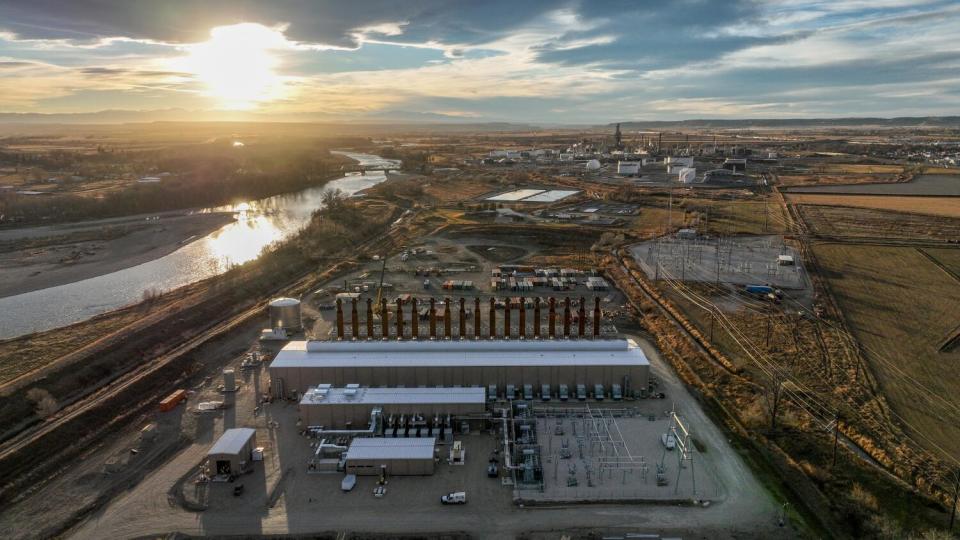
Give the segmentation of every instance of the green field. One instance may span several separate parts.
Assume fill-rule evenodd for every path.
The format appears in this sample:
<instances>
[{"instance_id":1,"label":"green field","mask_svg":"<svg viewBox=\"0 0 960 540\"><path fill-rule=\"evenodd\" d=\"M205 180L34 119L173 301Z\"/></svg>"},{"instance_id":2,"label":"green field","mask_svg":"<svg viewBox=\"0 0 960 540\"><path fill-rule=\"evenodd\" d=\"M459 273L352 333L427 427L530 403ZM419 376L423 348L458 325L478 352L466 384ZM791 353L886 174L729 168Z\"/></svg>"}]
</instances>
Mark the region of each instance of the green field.
<instances>
[{"instance_id":1,"label":"green field","mask_svg":"<svg viewBox=\"0 0 960 540\"><path fill-rule=\"evenodd\" d=\"M939 344L960 325L960 283L915 248L838 244L816 244L813 248L825 277L851 329L865 348L871 370L894 410L906 421L908 433L915 439L924 441L928 449L944 448L960 459L960 449L956 444L960 437L960 378L955 376L960 350L939 353ZM931 250L933 256L943 258L942 264L958 265L957 250ZM925 391L935 394L938 398L932 398Z\"/></svg>"}]
</instances>

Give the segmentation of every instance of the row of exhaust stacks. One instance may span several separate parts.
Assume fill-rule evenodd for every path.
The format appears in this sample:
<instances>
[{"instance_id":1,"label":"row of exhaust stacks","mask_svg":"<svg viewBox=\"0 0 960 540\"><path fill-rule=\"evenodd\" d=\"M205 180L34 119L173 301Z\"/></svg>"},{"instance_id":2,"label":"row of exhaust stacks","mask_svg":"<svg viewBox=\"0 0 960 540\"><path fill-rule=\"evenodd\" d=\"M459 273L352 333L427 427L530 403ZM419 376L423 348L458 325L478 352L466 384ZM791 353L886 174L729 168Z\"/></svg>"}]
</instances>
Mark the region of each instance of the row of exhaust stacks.
<instances>
[{"instance_id":1,"label":"row of exhaust stacks","mask_svg":"<svg viewBox=\"0 0 960 540\"><path fill-rule=\"evenodd\" d=\"M382 339L388 339L390 335L390 314L387 300L382 298L379 312L381 316L380 325ZM572 314L571 301L568 296L564 299L563 316L563 338L569 338L571 334ZM410 323L412 339L419 339L419 316L417 308L417 299L413 297L410 301ZM404 339L404 303L399 297L396 301L396 339ZM366 339L375 339L374 326L374 312L372 299L367 298L366 303ZM336 299L336 331L338 340L345 340L344 317L342 299ZM541 298L535 298L533 312L533 338L537 339L541 337ZM473 313L473 338L481 339L481 298L474 298L475 306ZM444 298L443 330L445 339L452 339L450 298ZM579 303L577 336L584 339L586 332L586 301L582 296ZM548 337L552 339L556 337L556 298L549 298ZM357 299L351 299L351 334L354 339L360 339ZM429 339L437 339L437 319L435 299L431 298L429 313ZM489 298L489 338L497 338L495 298ZM459 298L459 337L463 339L467 338L465 299ZM601 313L599 298L595 298L593 314L592 337L599 338ZM512 338L511 315L512 310L508 301L505 306L503 321L503 338L508 339ZM526 319L527 311L525 303L521 303L519 310L518 338L523 339L527 337Z\"/></svg>"}]
</instances>

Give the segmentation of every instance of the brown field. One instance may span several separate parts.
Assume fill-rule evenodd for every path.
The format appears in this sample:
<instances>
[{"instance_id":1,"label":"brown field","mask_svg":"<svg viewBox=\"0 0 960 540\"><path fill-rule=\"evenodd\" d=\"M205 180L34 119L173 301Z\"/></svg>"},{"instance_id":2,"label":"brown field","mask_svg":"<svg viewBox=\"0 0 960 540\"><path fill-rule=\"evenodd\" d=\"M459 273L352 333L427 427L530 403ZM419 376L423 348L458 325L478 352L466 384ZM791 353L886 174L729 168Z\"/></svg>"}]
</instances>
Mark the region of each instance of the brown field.
<instances>
[{"instance_id":1,"label":"brown field","mask_svg":"<svg viewBox=\"0 0 960 540\"><path fill-rule=\"evenodd\" d=\"M960 197L893 196L861 195L817 194L802 194L792 193L785 195L789 201L796 204L838 206L842 207L867 208L940 216L960 218Z\"/></svg>"},{"instance_id":2,"label":"brown field","mask_svg":"<svg viewBox=\"0 0 960 540\"><path fill-rule=\"evenodd\" d=\"M778 175L777 180L779 185L784 186L819 185L840 184L885 183L891 183L899 181L897 175L885 174L859 175L815 174L789 174L785 175Z\"/></svg>"},{"instance_id":3,"label":"brown field","mask_svg":"<svg viewBox=\"0 0 960 540\"><path fill-rule=\"evenodd\" d=\"M815 244L813 248L822 270L851 330L864 347L871 370L892 407L907 423L905 429L914 439L922 441L927 449L936 452L938 446L960 457L956 443L960 436L960 379L952 376L953 368L960 359L960 351L939 352L940 343L960 324L960 284L914 248L829 244Z\"/></svg>"},{"instance_id":4,"label":"brown field","mask_svg":"<svg viewBox=\"0 0 960 540\"><path fill-rule=\"evenodd\" d=\"M935 259L945 268L947 272L960 277L960 248L923 248L923 251ZM958 278L958 286L960 286L960 278Z\"/></svg>"},{"instance_id":5,"label":"brown field","mask_svg":"<svg viewBox=\"0 0 960 540\"><path fill-rule=\"evenodd\" d=\"M933 216L874 209L819 205L799 205L798 208L803 219L815 233L830 236L851 236L869 238L923 239L938 240L948 240L960 238L960 219L938 216Z\"/></svg>"}]
</instances>

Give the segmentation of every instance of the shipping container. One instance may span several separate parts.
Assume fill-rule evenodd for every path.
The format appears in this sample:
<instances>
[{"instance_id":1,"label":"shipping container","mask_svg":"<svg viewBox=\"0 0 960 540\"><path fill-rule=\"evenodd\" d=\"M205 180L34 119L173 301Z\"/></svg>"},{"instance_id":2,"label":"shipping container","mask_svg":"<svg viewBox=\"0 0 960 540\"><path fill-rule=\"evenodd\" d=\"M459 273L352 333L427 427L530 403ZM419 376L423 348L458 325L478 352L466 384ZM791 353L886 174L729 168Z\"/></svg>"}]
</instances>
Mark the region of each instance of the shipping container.
<instances>
[{"instance_id":1,"label":"shipping container","mask_svg":"<svg viewBox=\"0 0 960 540\"><path fill-rule=\"evenodd\" d=\"M182 389L178 389L163 399L160 403L159 408L161 412L166 412L173 409L187 398L186 390Z\"/></svg>"}]
</instances>

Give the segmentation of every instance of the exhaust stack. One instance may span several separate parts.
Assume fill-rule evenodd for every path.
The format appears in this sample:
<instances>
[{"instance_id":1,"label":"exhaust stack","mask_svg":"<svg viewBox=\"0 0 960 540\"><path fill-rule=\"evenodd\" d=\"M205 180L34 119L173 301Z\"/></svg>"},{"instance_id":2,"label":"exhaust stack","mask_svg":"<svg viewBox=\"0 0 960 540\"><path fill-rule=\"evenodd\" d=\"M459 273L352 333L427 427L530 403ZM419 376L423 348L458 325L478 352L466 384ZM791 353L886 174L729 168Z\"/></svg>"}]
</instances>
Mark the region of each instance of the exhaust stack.
<instances>
[{"instance_id":1,"label":"exhaust stack","mask_svg":"<svg viewBox=\"0 0 960 540\"><path fill-rule=\"evenodd\" d=\"M586 319L585 302L585 298L581 296L580 300L580 304L578 314L578 338L585 338L585 325Z\"/></svg>"},{"instance_id":2,"label":"exhaust stack","mask_svg":"<svg viewBox=\"0 0 960 540\"><path fill-rule=\"evenodd\" d=\"M481 302L479 297L475 298L474 319L474 335L475 339L480 339L481 335Z\"/></svg>"},{"instance_id":3,"label":"exhaust stack","mask_svg":"<svg viewBox=\"0 0 960 540\"><path fill-rule=\"evenodd\" d=\"M342 300L338 298L336 301L336 323L337 339L341 341L344 337L344 326L342 306Z\"/></svg>"},{"instance_id":4,"label":"exhaust stack","mask_svg":"<svg viewBox=\"0 0 960 540\"><path fill-rule=\"evenodd\" d=\"M549 311L548 320L549 324L548 329L548 335L551 339L555 338L556 330L555 332L556 324L556 308L555 310L556 300L552 296L549 300Z\"/></svg>"},{"instance_id":5,"label":"exhaust stack","mask_svg":"<svg viewBox=\"0 0 960 540\"><path fill-rule=\"evenodd\" d=\"M503 335L504 339L510 339L512 334L511 323L511 310L512 312L511 304L509 296L505 301L504 326Z\"/></svg>"},{"instance_id":6,"label":"exhaust stack","mask_svg":"<svg viewBox=\"0 0 960 540\"><path fill-rule=\"evenodd\" d=\"M491 297L489 303L489 337L492 339L496 337L496 322L495 303L495 299Z\"/></svg>"},{"instance_id":7,"label":"exhaust stack","mask_svg":"<svg viewBox=\"0 0 960 540\"><path fill-rule=\"evenodd\" d=\"M459 305L459 338L464 340L466 332L466 323L465 302L465 298L460 298Z\"/></svg>"},{"instance_id":8,"label":"exhaust stack","mask_svg":"<svg viewBox=\"0 0 960 540\"><path fill-rule=\"evenodd\" d=\"M520 339L525 339L526 335L526 305L525 298L521 297L521 302L519 308L519 335Z\"/></svg>"},{"instance_id":9,"label":"exhaust stack","mask_svg":"<svg viewBox=\"0 0 960 540\"><path fill-rule=\"evenodd\" d=\"M564 307L563 330L563 334L564 338L570 338L571 314L571 302L569 297L564 298Z\"/></svg>"},{"instance_id":10,"label":"exhaust stack","mask_svg":"<svg viewBox=\"0 0 960 540\"><path fill-rule=\"evenodd\" d=\"M387 308L387 302L386 298L381 298L381 323L382 339L389 339L389 312Z\"/></svg>"},{"instance_id":11,"label":"exhaust stack","mask_svg":"<svg viewBox=\"0 0 960 540\"><path fill-rule=\"evenodd\" d=\"M357 307L357 299L353 298L351 301L351 338L354 340L358 339L359 335L359 321Z\"/></svg>"},{"instance_id":12,"label":"exhaust stack","mask_svg":"<svg viewBox=\"0 0 960 540\"><path fill-rule=\"evenodd\" d=\"M396 300L396 339L401 340L404 338L404 324L403 315L402 300L398 297Z\"/></svg>"},{"instance_id":13,"label":"exhaust stack","mask_svg":"<svg viewBox=\"0 0 960 540\"><path fill-rule=\"evenodd\" d=\"M446 297L444 300L444 337L448 340L452 338L451 329L451 318L452 320L450 298Z\"/></svg>"},{"instance_id":14,"label":"exhaust stack","mask_svg":"<svg viewBox=\"0 0 960 540\"><path fill-rule=\"evenodd\" d=\"M599 337L600 333L600 321L601 317L600 298L595 296L595 305L593 313L593 337L595 338Z\"/></svg>"},{"instance_id":15,"label":"exhaust stack","mask_svg":"<svg viewBox=\"0 0 960 540\"><path fill-rule=\"evenodd\" d=\"M541 335L541 330L540 326L541 322L540 301L539 297L534 298L534 319L533 324L534 338L539 339Z\"/></svg>"},{"instance_id":16,"label":"exhaust stack","mask_svg":"<svg viewBox=\"0 0 960 540\"><path fill-rule=\"evenodd\" d=\"M436 316L435 299L430 297L429 320L429 335L430 339L436 339Z\"/></svg>"},{"instance_id":17,"label":"exhaust stack","mask_svg":"<svg viewBox=\"0 0 960 540\"><path fill-rule=\"evenodd\" d=\"M372 299L368 298L366 301L366 337L368 340L373 338L374 334L373 320L373 316Z\"/></svg>"},{"instance_id":18,"label":"exhaust stack","mask_svg":"<svg viewBox=\"0 0 960 540\"><path fill-rule=\"evenodd\" d=\"M417 299L412 297L411 302L411 335L412 339L419 339L419 330L418 326L419 320L419 314L417 306Z\"/></svg>"}]
</instances>

